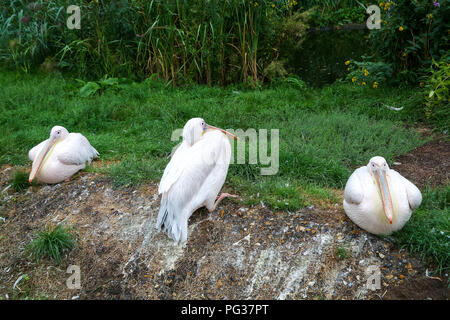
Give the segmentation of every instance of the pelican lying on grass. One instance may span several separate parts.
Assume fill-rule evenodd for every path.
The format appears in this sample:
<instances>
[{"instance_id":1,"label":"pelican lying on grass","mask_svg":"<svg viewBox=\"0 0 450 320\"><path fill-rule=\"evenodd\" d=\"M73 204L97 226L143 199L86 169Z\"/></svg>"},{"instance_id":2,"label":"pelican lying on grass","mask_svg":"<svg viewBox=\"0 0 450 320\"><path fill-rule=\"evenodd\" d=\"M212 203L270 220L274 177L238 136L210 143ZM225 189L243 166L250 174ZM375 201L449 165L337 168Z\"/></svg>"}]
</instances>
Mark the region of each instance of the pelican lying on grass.
<instances>
[{"instance_id":1,"label":"pelican lying on grass","mask_svg":"<svg viewBox=\"0 0 450 320\"><path fill-rule=\"evenodd\" d=\"M96 149L92 147L88 140L81 133L69 133L68 130L61 126L54 126L51 130L49 138L31 149L28 154L30 160L33 161L32 168L29 178L29 182L36 178L40 182L52 184L60 182L69 179L73 174L86 167L86 161L89 165L94 157L95 159L99 154Z\"/></svg>"},{"instance_id":2,"label":"pelican lying on grass","mask_svg":"<svg viewBox=\"0 0 450 320\"><path fill-rule=\"evenodd\" d=\"M384 158L379 156L371 158L367 166L356 169L349 179L345 188L343 206L348 217L356 224L363 229L374 234L389 234L402 228L409 219L413 210L419 206L422 200L422 196L419 190L415 185L395 171L389 168Z\"/></svg>"},{"instance_id":3,"label":"pelican lying on grass","mask_svg":"<svg viewBox=\"0 0 450 320\"><path fill-rule=\"evenodd\" d=\"M193 118L188 121L184 127L182 135L183 141L172 157L163 174L158 191L162 196L156 227L163 230L171 238L177 242L183 242L187 240L187 226L188 220L194 211L201 207L205 206L210 212L214 211L219 202L226 197L237 197L224 192L217 198L218 193L222 187L226 177L231 157L231 147L226 135L238 139L234 135L224 130L208 125L202 118Z\"/></svg>"}]
</instances>

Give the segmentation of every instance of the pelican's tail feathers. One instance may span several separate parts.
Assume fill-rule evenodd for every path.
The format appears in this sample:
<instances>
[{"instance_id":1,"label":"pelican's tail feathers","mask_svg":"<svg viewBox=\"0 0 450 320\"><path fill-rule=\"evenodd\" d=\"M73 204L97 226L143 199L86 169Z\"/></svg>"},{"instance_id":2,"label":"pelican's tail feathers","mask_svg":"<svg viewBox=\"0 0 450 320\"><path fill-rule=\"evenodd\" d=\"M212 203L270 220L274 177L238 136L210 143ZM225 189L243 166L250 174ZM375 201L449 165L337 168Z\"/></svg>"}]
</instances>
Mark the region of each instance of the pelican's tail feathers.
<instances>
[{"instance_id":1,"label":"pelican's tail feathers","mask_svg":"<svg viewBox=\"0 0 450 320\"><path fill-rule=\"evenodd\" d=\"M181 241L182 242L187 241L187 220L182 213L177 210L171 206L167 199L167 193L164 193L161 200L160 208L157 220L156 227L158 230L162 230L164 232L172 239L177 243Z\"/></svg>"}]
</instances>

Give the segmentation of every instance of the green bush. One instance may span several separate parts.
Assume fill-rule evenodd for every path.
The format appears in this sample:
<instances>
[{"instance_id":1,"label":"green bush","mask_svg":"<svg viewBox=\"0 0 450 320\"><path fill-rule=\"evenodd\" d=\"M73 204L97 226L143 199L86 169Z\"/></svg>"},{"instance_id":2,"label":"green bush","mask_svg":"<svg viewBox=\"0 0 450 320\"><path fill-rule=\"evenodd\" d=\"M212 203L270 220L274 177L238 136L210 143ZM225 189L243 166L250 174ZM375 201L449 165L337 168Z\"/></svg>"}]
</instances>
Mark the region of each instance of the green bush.
<instances>
[{"instance_id":1,"label":"green bush","mask_svg":"<svg viewBox=\"0 0 450 320\"><path fill-rule=\"evenodd\" d=\"M360 62L351 60L345 62L348 67L347 69L349 72L345 79L359 85L365 85L369 86L373 88L377 88L381 85L388 83L392 75L392 65L381 62L372 62L367 60L372 57L367 57L363 56L363 61Z\"/></svg>"},{"instance_id":2,"label":"green bush","mask_svg":"<svg viewBox=\"0 0 450 320\"><path fill-rule=\"evenodd\" d=\"M449 0L431 1L433 0L418 0L414 1L405 0L387 1L378 3L381 9L381 28L370 31L370 38L375 49L378 54L385 63L393 64L395 78L402 83L406 82L418 84L418 75L423 73L430 65L433 58L437 60L446 52L448 52L450 42L448 29L450 28L449 20L450 12Z\"/></svg>"}]
</instances>

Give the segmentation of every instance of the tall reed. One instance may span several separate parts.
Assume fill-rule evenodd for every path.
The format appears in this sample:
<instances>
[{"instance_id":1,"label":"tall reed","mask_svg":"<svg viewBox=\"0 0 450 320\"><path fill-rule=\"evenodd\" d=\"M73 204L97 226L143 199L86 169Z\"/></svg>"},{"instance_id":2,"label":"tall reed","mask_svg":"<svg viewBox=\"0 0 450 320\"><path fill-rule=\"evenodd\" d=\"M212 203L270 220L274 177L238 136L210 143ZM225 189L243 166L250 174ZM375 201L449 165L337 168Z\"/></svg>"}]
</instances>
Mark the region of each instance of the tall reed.
<instances>
[{"instance_id":1,"label":"tall reed","mask_svg":"<svg viewBox=\"0 0 450 320\"><path fill-rule=\"evenodd\" d=\"M0 60L27 71L49 60L58 66L85 78L98 78L106 74L113 76L134 76L141 79L156 74L175 85L192 82L203 83L210 85L240 82L253 84L264 81L263 69L280 55L277 49L285 21L298 10L291 0L157 0L77 1L81 9L81 30L69 30L66 26L66 9L73 1L64 0L27 2L23 0L13 0L0 10Z\"/></svg>"}]
</instances>

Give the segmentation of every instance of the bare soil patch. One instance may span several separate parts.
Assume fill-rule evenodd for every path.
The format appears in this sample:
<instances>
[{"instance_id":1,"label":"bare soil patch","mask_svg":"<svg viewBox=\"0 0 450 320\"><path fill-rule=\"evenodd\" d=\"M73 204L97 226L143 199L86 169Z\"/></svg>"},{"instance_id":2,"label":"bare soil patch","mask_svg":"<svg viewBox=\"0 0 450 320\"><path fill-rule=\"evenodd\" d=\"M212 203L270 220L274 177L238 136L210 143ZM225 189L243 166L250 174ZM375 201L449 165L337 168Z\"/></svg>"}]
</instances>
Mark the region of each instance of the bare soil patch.
<instances>
[{"instance_id":1,"label":"bare soil patch","mask_svg":"<svg viewBox=\"0 0 450 320\"><path fill-rule=\"evenodd\" d=\"M407 154L397 157L396 161L400 165L394 165L391 167L410 180L422 190L427 184L434 188L439 185L445 185L449 183L450 161L450 141L442 139L437 139L429 142L424 145L413 150Z\"/></svg>"}]
</instances>

